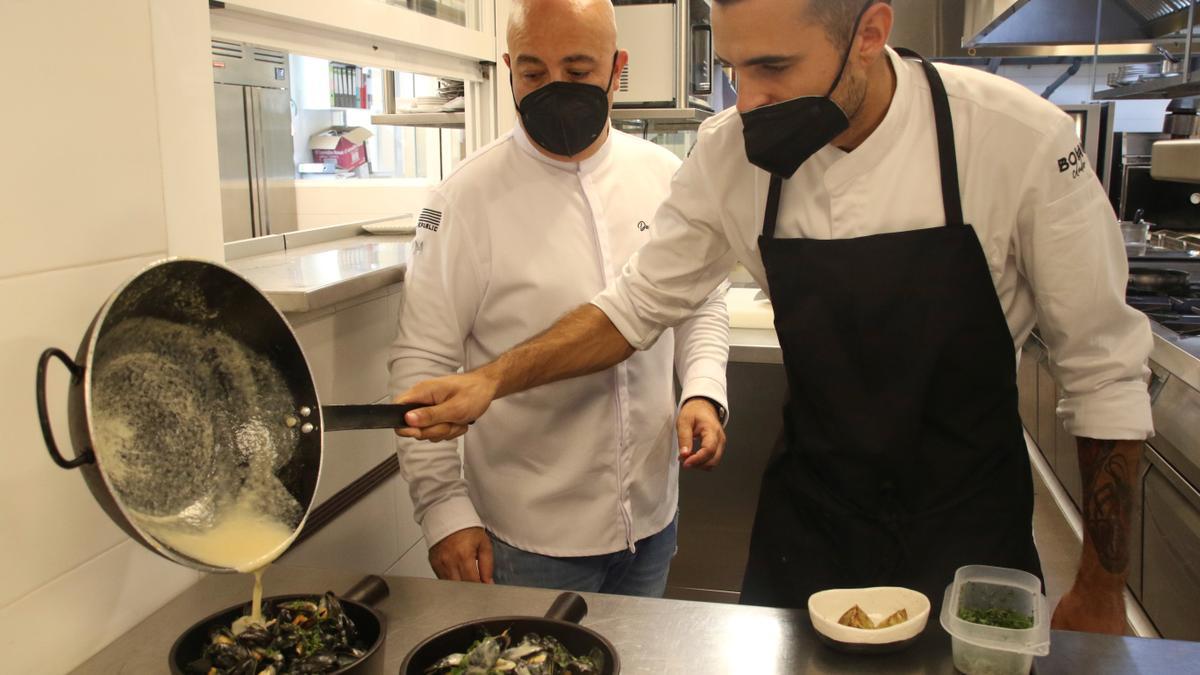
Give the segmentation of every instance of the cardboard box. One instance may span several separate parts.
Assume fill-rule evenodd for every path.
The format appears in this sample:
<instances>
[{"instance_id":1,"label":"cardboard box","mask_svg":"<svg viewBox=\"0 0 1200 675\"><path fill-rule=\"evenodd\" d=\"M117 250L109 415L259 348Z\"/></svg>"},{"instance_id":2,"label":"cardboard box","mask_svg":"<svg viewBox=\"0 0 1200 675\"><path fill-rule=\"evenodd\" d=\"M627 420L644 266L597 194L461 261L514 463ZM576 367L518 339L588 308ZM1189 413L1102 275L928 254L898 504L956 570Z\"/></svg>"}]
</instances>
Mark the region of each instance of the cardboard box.
<instances>
[{"instance_id":1,"label":"cardboard box","mask_svg":"<svg viewBox=\"0 0 1200 675\"><path fill-rule=\"evenodd\" d=\"M309 144L314 162L323 163L332 159L339 170L352 170L366 163L367 157L364 142L374 135L371 131L362 127L351 127L335 126L312 136Z\"/></svg>"}]
</instances>

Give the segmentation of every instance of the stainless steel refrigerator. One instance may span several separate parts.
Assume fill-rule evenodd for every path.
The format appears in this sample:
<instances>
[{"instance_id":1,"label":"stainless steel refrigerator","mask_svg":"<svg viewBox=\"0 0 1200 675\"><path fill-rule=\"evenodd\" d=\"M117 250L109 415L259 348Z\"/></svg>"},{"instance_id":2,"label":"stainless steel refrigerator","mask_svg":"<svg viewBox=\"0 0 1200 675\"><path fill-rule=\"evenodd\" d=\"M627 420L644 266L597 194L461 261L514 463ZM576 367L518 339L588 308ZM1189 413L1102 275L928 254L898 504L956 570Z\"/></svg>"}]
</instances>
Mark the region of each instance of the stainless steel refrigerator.
<instances>
[{"instance_id":1,"label":"stainless steel refrigerator","mask_svg":"<svg viewBox=\"0 0 1200 675\"><path fill-rule=\"evenodd\" d=\"M287 53L244 43L212 40L214 86L220 172L224 241L230 241L297 230L293 159L292 110Z\"/></svg>"}]
</instances>

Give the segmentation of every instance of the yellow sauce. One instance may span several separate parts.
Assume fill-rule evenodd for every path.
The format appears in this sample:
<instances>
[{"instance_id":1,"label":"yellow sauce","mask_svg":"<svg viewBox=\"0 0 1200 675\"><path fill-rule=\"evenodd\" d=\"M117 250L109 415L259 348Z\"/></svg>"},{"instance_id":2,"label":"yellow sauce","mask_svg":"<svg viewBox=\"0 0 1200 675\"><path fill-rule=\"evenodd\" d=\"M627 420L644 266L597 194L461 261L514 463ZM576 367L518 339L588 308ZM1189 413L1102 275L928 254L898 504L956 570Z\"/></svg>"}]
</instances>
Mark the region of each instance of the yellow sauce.
<instances>
[{"instance_id":1,"label":"yellow sauce","mask_svg":"<svg viewBox=\"0 0 1200 675\"><path fill-rule=\"evenodd\" d=\"M265 625L264 618L262 612L262 602L263 590L262 579L267 567L267 565L253 572L255 580L252 595L252 605L251 614L240 617L234 621L231 627L231 631L235 636L240 634L247 628L252 625Z\"/></svg>"},{"instance_id":2,"label":"yellow sauce","mask_svg":"<svg viewBox=\"0 0 1200 675\"><path fill-rule=\"evenodd\" d=\"M292 528L253 509L250 502L239 502L221 517L212 528L199 532L167 527L153 527L147 528L154 537L171 548L194 559L211 565L233 569L240 572L251 572L263 568L281 554L291 542L295 533Z\"/></svg>"},{"instance_id":3,"label":"yellow sauce","mask_svg":"<svg viewBox=\"0 0 1200 675\"><path fill-rule=\"evenodd\" d=\"M266 566L265 566L253 572L255 578L254 589L252 595L252 609L250 617L250 623L263 625L262 604L263 588L262 581Z\"/></svg>"}]
</instances>

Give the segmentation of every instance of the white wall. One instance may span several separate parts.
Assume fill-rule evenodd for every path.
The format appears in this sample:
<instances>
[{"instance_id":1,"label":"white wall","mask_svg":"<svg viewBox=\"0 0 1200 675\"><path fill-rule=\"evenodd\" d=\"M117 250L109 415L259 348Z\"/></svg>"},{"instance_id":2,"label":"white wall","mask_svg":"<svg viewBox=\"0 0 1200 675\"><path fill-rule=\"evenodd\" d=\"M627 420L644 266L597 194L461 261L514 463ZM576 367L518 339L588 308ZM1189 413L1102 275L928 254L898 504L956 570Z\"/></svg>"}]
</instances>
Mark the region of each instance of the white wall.
<instances>
[{"instance_id":1,"label":"white wall","mask_svg":"<svg viewBox=\"0 0 1200 675\"><path fill-rule=\"evenodd\" d=\"M208 13L205 3L144 0L6 0L0 3L0 57L5 104L0 107L0 127L6 129L5 160L0 163L0 222L6 242L0 254L0 366L8 384L0 392L0 426L4 427L6 460L0 486L0 645L5 673L61 672L72 668L197 579L197 574L141 549L116 528L96 504L80 476L51 464L40 434L33 395L34 367L41 350L52 345L74 352L92 316L115 287L146 264L169 254L212 258L220 256L221 236L217 165L208 54ZM66 370L55 366L50 379L50 409L60 438L66 440Z\"/></svg>"},{"instance_id":2,"label":"white wall","mask_svg":"<svg viewBox=\"0 0 1200 675\"><path fill-rule=\"evenodd\" d=\"M303 229L389 217L406 213L416 215L424 205L430 191L437 182L424 179L372 179L368 180L296 180L296 197L299 228Z\"/></svg>"}]
</instances>

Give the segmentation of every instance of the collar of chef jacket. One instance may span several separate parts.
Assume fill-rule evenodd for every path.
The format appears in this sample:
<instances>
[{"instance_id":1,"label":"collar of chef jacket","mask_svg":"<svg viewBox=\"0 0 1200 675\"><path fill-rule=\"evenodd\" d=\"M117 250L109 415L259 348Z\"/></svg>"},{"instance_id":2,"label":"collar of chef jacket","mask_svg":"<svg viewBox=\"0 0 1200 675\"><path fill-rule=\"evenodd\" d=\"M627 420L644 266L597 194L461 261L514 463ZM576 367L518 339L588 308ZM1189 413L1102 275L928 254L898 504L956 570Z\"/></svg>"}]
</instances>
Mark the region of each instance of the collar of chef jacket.
<instances>
[{"instance_id":1,"label":"collar of chef jacket","mask_svg":"<svg viewBox=\"0 0 1200 675\"><path fill-rule=\"evenodd\" d=\"M529 137L522 125L518 121L512 132L512 136L521 150L544 163L569 172L590 173L598 167L609 157L614 140L614 132L609 121L609 131L604 142L598 151L590 157L580 162L565 162L548 157L542 153Z\"/></svg>"},{"instance_id":2,"label":"collar of chef jacket","mask_svg":"<svg viewBox=\"0 0 1200 675\"><path fill-rule=\"evenodd\" d=\"M930 96L927 83L916 83L901 57L888 46L886 52L896 79L895 91L884 118L868 138L852 152L848 153L831 145L825 147L821 152L826 153L829 164L823 176L826 189L831 190L867 173L869 169L878 165L892 149L898 138L902 136L910 123L927 125L932 129L934 125L933 119L912 120L911 109L916 89L920 88L921 96ZM937 180L936 176L932 176L930 180Z\"/></svg>"}]
</instances>

